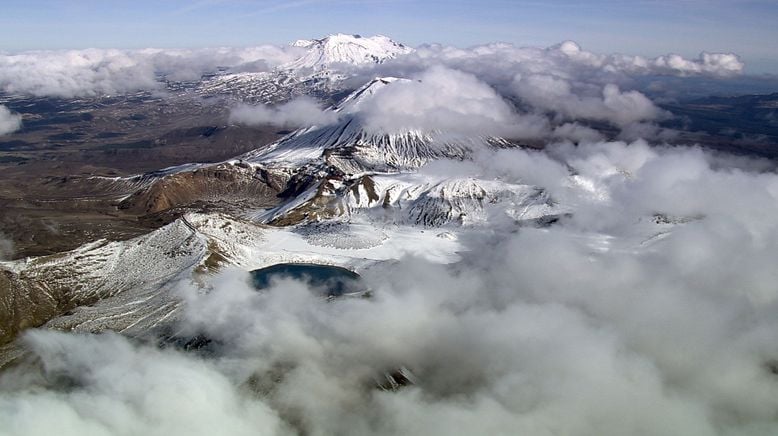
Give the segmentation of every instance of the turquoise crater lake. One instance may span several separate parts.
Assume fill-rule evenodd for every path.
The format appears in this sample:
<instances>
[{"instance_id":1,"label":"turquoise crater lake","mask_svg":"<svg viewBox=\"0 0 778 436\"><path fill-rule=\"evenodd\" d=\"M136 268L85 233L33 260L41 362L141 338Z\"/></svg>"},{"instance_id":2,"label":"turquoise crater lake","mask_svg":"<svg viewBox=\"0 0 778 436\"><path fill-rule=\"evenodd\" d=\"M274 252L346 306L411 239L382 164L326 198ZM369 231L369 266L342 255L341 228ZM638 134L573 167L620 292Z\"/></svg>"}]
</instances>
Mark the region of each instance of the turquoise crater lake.
<instances>
[{"instance_id":1,"label":"turquoise crater lake","mask_svg":"<svg viewBox=\"0 0 778 436\"><path fill-rule=\"evenodd\" d=\"M336 266L305 263L283 263L251 271L252 283L254 287L260 290L270 287L274 280L289 278L305 282L311 287L322 291L324 295L336 297L345 294L364 291L365 287L359 274L348 269Z\"/></svg>"}]
</instances>

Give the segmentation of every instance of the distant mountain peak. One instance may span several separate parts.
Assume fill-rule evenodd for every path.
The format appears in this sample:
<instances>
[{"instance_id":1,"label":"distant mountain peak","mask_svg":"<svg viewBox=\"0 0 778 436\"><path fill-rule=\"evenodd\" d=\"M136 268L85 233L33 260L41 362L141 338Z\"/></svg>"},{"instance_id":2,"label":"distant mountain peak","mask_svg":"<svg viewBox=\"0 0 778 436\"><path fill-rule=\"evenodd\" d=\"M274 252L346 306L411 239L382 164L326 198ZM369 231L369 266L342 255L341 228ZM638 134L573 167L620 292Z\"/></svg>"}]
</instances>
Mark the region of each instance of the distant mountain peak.
<instances>
[{"instance_id":1,"label":"distant mountain peak","mask_svg":"<svg viewBox=\"0 0 778 436\"><path fill-rule=\"evenodd\" d=\"M309 49L303 56L296 60L284 65L282 69L308 69L316 71L327 69L333 65L340 64L356 65L370 63L380 63L403 54L411 53L412 49L385 36L380 35L368 37L338 33L330 35L320 39L296 41L291 45Z\"/></svg>"}]
</instances>

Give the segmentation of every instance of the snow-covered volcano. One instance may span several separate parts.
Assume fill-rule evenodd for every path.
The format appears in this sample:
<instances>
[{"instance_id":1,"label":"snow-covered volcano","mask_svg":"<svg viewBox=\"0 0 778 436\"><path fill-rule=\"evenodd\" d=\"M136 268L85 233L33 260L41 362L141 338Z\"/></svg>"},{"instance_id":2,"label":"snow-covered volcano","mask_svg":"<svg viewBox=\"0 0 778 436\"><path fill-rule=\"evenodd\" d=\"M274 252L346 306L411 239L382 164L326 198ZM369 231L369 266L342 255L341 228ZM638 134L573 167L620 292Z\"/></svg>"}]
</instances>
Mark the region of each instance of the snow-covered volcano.
<instances>
[{"instance_id":1,"label":"snow-covered volcano","mask_svg":"<svg viewBox=\"0 0 778 436\"><path fill-rule=\"evenodd\" d=\"M332 124L301 129L266 147L248 153L239 159L245 162L278 168L298 168L305 165L316 165L325 164L347 175L369 172L393 172L413 170L433 160L444 158L461 160L468 156L473 148L487 144L510 145L508 139L489 137L473 136L415 129L406 129L390 132L379 131L367 127L359 112L362 105L384 90L409 79L389 77L381 77L372 80L349 95L330 110L338 114L338 121Z\"/></svg>"},{"instance_id":2,"label":"snow-covered volcano","mask_svg":"<svg viewBox=\"0 0 778 436\"><path fill-rule=\"evenodd\" d=\"M199 88L199 92L206 95L228 94L243 100L265 103L272 103L284 100L297 95L325 95L341 89L340 83L345 77L338 73L342 68L381 63L413 51L413 49L384 36L363 37L358 35L334 34L321 39L296 41L291 45L307 49L298 59L279 66L272 71L255 73L239 73L219 75L203 83Z\"/></svg>"},{"instance_id":3,"label":"snow-covered volcano","mask_svg":"<svg viewBox=\"0 0 778 436\"><path fill-rule=\"evenodd\" d=\"M315 71L326 69L338 64L357 65L367 63L380 63L403 54L411 53L412 49L385 36L363 37L359 35L335 34L321 39L311 40L298 40L292 45L309 49L302 57L290 63L283 65L279 69L292 70L302 70L307 69Z\"/></svg>"}]
</instances>

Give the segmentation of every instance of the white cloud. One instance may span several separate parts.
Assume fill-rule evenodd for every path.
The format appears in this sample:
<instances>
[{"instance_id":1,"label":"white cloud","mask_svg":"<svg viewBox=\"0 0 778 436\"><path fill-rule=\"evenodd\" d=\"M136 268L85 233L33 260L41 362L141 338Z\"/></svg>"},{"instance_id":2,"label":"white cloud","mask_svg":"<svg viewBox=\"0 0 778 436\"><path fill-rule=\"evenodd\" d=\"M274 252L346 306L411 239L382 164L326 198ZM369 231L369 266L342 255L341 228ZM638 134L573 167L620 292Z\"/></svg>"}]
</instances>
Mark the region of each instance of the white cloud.
<instances>
[{"instance_id":1,"label":"white cloud","mask_svg":"<svg viewBox=\"0 0 778 436\"><path fill-rule=\"evenodd\" d=\"M140 50L95 49L60 51L39 51L5 55L0 55L0 89L8 93L30 94L37 96L72 97L120 93L161 88L159 75L164 75L173 80L198 80L203 73L215 71L219 67L232 67L237 71L264 71L274 66L294 59L300 49L291 47L260 46L248 48L230 48L179 50L146 49Z\"/></svg>"},{"instance_id":2,"label":"white cloud","mask_svg":"<svg viewBox=\"0 0 778 436\"><path fill-rule=\"evenodd\" d=\"M691 148L657 148L640 141L552 145L546 151L503 150L478 157L473 171L533 183L550 190L556 199L572 208L572 215L551 227L463 237L463 261L445 266L407 257L363 272L373 297L325 301L299 282L282 281L263 293L253 290L245 273L229 271L211 279L209 292L182 283L185 305L179 330L184 334L202 333L214 341L207 353L184 353L131 343L117 335L86 336L34 331L26 338L42 365L20 366L0 377L0 421L13 433L179 434L260 432L266 434L447 434L706 435L775 434L778 429L778 381L770 366L778 356L776 308L778 273L773 264L778 252L778 176L740 159L731 161ZM417 384L385 393L374 387L383 374L403 366L413 371ZM673 226L653 224L655 212L684 223Z\"/></svg>"},{"instance_id":3,"label":"white cloud","mask_svg":"<svg viewBox=\"0 0 778 436\"><path fill-rule=\"evenodd\" d=\"M356 70L361 80L377 75L386 76L411 77L432 67L441 66L474 75L505 97L517 97L528 112L544 112L553 111L562 118L557 122L574 121L606 121L623 129L638 123L654 122L666 115L645 95L636 89L640 78L651 76L667 76L687 78L692 76L718 78L735 76L742 73L743 65L735 54L703 54L697 59L687 59L674 54L652 58L614 54L599 54L587 51L574 42L569 41L547 48L520 47L503 43L488 44L466 49L437 45L421 46L414 52L366 70L362 68Z\"/></svg>"},{"instance_id":4,"label":"white cloud","mask_svg":"<svg viewBox=\"0 0 778 436\"><path fill-rule=\"evenodd\" d=\"M48 332L30 332L24 339L45 364L44 383L49 382L49 391L17 389L28 380L14 380L12 370L1 379L0 388L7 391L0 398L0 415L4 424L0 434L17 435L57 434L65 436L86 434L95 435L210 435L215 434L246 435L265 434L280 434L284 426L276 414L263 404L245 395L223 374L204 362L182 355L134 345L124 338L108 333L97 336L85 336ZM77 389L69 393L57 390L69 385ZM7 395L8 389L16 392Z\"/></svg>"},{"instance_id":5,"label":"white cloud","mask_svg":"<svg viewBox=\"0 0 778 436\"><path fill-rule=\"evenodd\" d=\"M584 50L575 42L567 41L549 48L521 47L504 43L492 43L465 49L439 45L422 45L412 53L374 67L385 75L395 75L399 72L417 71L438 64L472 73L493 86L509 83L516 74L549 74L558 77L603 85L609 83L621 84L626 78L650 75L661 75L685 77L699 75L715 77L728 77L742 73L744 65L734 53L702 53L698 59L687 59L677 55L666 55L653 58L615 54L598 54Z\"/></svg>"},{"instance_id":6,"label":"white cloud","mask_svg":"<svg viewBox=\"0 0 778 436\"><path fill-rule=\"evenodd\" d=\"M463 133L488 136L537 137L544 135L548 128L547 122L544 118L531 115L520 115L493 89L473 75L436 65L414 76L412 80L391 82L378 91L369 99L360 103L359 113L369 129L390 132L408 129L416 129L426 131L440 131L448 133Z\"/></svg>"},{"instance_id":7,"label":"white cloud","mask_svg":"<svg viewBox=\"0 0 778 436\"><path fill-rule=\"evenodd\" d=\"M230 122L248 125L270 125L286 127L298 127L321 126L337 122L338 115L330 110L323 110L320 104L312 98L303 96L286 103L273 106L261 105L252 106L243 104L233 108L230 114Z\"/></svg>"},{"instance_id":8,"label":"white cloud","mask_svg":"<svg viewBox=\"0 0 778 436\"><path fill-rule=\"evenodd\" d=\"M20 129L22 125L22 116L19 114L15 114L10 111L6 106L0 105L0 136L12 133Z\"/></svg>"},{"instance_id":9,"label":"white cloud","mask_svg":"<svg viewBox=\"0 0 778 436\"><path fill-rule=\"evenodd\" d=\"M190 283L180 283L183 307L176 329L181 334L202 334L213 340L207 353L163 350L113 334L93 336L31 330L24 339L41 365L20 365L0 375L0 434L331 434L457 434L694 435L777 434L778 426L777 330L778 284L778 176L759 162L709 155L699 149L650 147L644 142L602 142L601 134L577 121L605 121L621 128L623 137L665 135L650 123L664 116L644 94L624 86L633 74L731 74L743 67L732 55L704 55L697 60L596 55L570 42L547 49L519 49L502 43L465 50L433 46L376 68L414 79L391 82L359 104L356 115L376 130L421 129L470 134L570 139L542 150L475 150L473 162L436 162L422 171L536 184L572 213L547 229L491 227L491 233L463 233L462 262L441 266L412 257L380 265L363 272L373 297L325 301L301 283L287 280L257 293L245 272L227 271L210 279L208 292ZM52 57L51 70L29 79L24 92L76 95L152 86L147 79L162 67L195 76L210 63L151 52L135 58L123 52L102 51ZM305 97L280 106L240 106L231 113L232 122L286 126L323 125L338 117ZM392 393L375 389L384 374L402 367L412 371L418 383ZM264 69L264 55L252 54L242 60ZM518 98L521 113L504 95ZM555 112L553 121L540 114Z\"/></svg>"},{"instance_id":10,"label":"white cloud","mask_svg":"<svg viewBox=\"0 0 778 436\"><path fill-rule=\"evenodd\" d=\"M709 74L709 75L726 77L742 73L744 65L740 60L737 55L724 53L702 53L699 59L693 60L687 60L678 55L670 55L658 57L650 61L650 65L658 72L665 70L678 75ZM651 71L650 67L646 69Z\"/></svg>"},{"instance_id":11,"label":"white cloud","mask_svg":"<svg viewBox=\"0 0 778 436\"><path fill-rule=\"evenodd\" d=\"M628 74L649 75L659 74L680 76L703 75L726 77L743 73L744 65L736 54L728 53L701 53L697 59L687 59L675 54L671 54L650 58L617 54L605 55L592 53L584 50L576 43L572 41L567 41L547 49L552 53L557 52L562 54L572 63L584 67L591 67L611 72L616 72Z\"/></svg>"},{"instance_id":12,"label":"white cloud","mask_svg":"<svg viewBox=\"0 0 778 436\"><path fill-rule=\"evenodd\" d=\"M601 90L599 95L583 95L587 90L574 92L571 83L564 79L546 74L535 74L527 76L517 75L514 81L514 89L517 95L537 109L554 111L567 118L572 119L609 121L618 126L625 126L640 121L649 121L657 119L663 113L646 96L636 91L621 92L618 86L613 84L606 84Z\"/></svg>"},{"instance_id":13,"label":"white cloud","mask_svg":"<svg viewBox=\"0 0 778 436\"><path fill-rule=\"evenodd\" d=\"M677 55L667 55L654 58L588 52L571 40L548 48L518 47L510 44L496 43L461 49L437 45L425 45L410 53L377 65L353 66L351 84L357 87L378 75L422 79L423 83L395 83L375 99L386 104L386 108L373 107L370 127L389 130L410 126L420 128L440 128L459 132L530 138L552 135L558 138L572 132L569 127L559 130L560 125L567 123L581 126L570 139L577 140L586 122L607 122L623 130L619 138L632 139L639 135L653 135L658 139L667 139L667 133L651 125L666 115L645 95L636 89L639 78L647 76L704 77L719 78L741 74L743 65L735 54L703 53L696 59L687 59ZM228 48L185 50L91 50L30 52L0 56L0 87L4 92L64 97L101 95L162 88L161 75L174 80L198 80L203 73L226 67L232 72L265 71L298 58L305 49L298 47L259 46L250 48ZM237 120L247 121L275 116L274 124L309 125L308 121L269 112L257 109L252 116L248 107L235 110ZM463 93L453 92L454 86L461 86ZM549 122L544 119L550 111L554 116ZM518 111L513 108L514 100L520 104ZM316 123L324 122L311 113ZM595 137L589 131L587 139Z\"/></svg>"}]
</instances>

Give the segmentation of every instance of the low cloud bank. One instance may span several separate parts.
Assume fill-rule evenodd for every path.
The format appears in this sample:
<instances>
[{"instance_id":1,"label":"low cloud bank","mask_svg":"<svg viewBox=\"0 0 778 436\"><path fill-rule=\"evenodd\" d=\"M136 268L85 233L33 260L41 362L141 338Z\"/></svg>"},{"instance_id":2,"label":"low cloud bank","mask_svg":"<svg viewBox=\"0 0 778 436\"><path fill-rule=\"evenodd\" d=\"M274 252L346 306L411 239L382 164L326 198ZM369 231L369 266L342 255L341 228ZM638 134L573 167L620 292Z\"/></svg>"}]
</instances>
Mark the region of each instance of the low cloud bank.
<instances>
[{"instance_id":1,"label":"low cloud bank","mask_svg":"<svg viewBox=\"0 0 778 436\"><path fill-rule=\"evenodd\" d=\"M640 131L643 136L661 137L667 133L650 126L670 115L657 107L645 93L643 77L672 77L682 81L703 77L721 81L741 75L744 66L735 54L703 54L697 59L686 59L676 55L661 56L653 59L636 56L598 54L586 51L571 40L548 48L518 47L510 44L496 43L462 49L439 45L424 45L412 53L370 68L355 68L356 83L375 76L417 77L444 68L472 75L506 99L517 105L521 113L535 117L551 115L551 121L558 126L565 123L606 122L624 132L623 137L634 139L641 136L633 132ZM516 128L522 130L520 122Z\"/></svg>"},{"instance_id":2,"label":"low cloud bank","mask_svg":"<svg viewBox=\"0 0 778 436\"><path fill-rule=\"evenodd\" d=\"M570 83L564 80L545 75L533 75L526 77L518 75L514 80L515 94L537 109L554 111L563 117L574 119L609 121L619 126L624 126L641 121L652 121L658 118L661 112L646 96L637 91L621 92L616 84L604 85L600 95L578 96L572 91Z\"/></svg>"},{"instance_id":3,"label":"low cloud bank","mask_svg":"<svg viewBox=\"0 0 778 436\"><path fill-rule=\"evenodd\" d=\"M307 53L303 47L264 45L244 48L176 49L147 49L135 50L97 49L23 52L16 54L0 54L0 87L4 92L40 96L71 97L121 93L161 87L160 77L176 80L199 80L202 74L226 68L233 72L261 72L294 61ZM509 85L516 75L547 74L559 79L577 79L602 85L609 83L623 85L638 77L653 76L729 78L742 74L744 65L735 54L704 53L697 59L687 59L677 55L666 55L651 59L643 57L587 52L571 40L549 48L519 47L510 44L494 43L463 49L439 45L423 45L413 52L371 67L355 66L353 71L374 77L376 72L404 77L437 65L468 72L499 88ZM332 66L349 71L347 65Z\"/></svg>"},{"instance_id":4,"label":"low cloud bank","mask_svg":"<svg viewBox=\"0 0 778 436\"><path fill-rule=\"evenodd\" d=\"M489 84L508 84L516 74L545 73L560 77L604 84L615 81L623 82L632 77L653 76L685 77L700 76L722 78L729 78L742 74L745 65L733 53L703 53L696 59L688 59L673 54L650 58L617 54L600 54L586 51L573 41L568 41L547 48L523 47L505 43L491 43L464 49L437 44L420 46L413 52L373 67L372 70L413 72L438 64L462 70L486 78Z\"/></svg>"},{"instance_id":5,"label":"low cloud bank","mask_svg":"<svg viewBox=\"0 0 778 436\"><path fill-rule=\"evenodd\" d=\"M184 335L202 334L213 340L207 353L183 352L136 343L114 334L91 336L33 330L25 339L41 362L40 370L20 367L0 377L0 434L139 434L324 434L387 435L413 434L654 435L774 435L778 430L778 364L777 271L773 264L778 255L778 176L758 162L714 156L693 148L655 148L641 141L552 145L545 151L505 150L478 155L467 171L541 186L571 210L571 216L548 228L492 227L492 231L463 234L463 261L443 266L412 257L372 268L363 274L374 296L327 302L298 281L280 281L265 293L252 290L246 273L229 270L211 280L208 292L182 282L185 311L177 327ZM391 392L377 389L384 375L400 368L411 371L416 383Z\"/></svg>"},{"instance_id":6,"label":"low cloud bank","mask_svg":"<svg viewBox=\"0 0 778 436\"><path fill-rule=\"evenodd\" d=\"M363 118L368 129L390 132L411 129L497 136L530 137L541 137L547 133L548 125L545 118L529 115L521 116L493 89L473 75L444 67L436 66L413 76L413 80L397 81L388 84L378 91L370 98L360 104L358 113Z\"/></svg>"},{"instance_id":7,"label":"low cloud bank","mask_svg":"<svg viewBox=\"0 0 778 436\"><path fill-rule=\"evenodd\" d=\"M701 78L720 81L741 75L744 65L735 54L704 53L694 60L671 54L654 58L588 52L571 40L548 48L522 47L501 43L488 44L465 49L436 45L424 45L411 52L375 65L332 65L333 70L345 74L347 84L356 88L379 75L414 79L394 83L375 97L375 102L364 107L368 128L390 132L408 129L445 130L457 133L511 137L524 139L547 138L581 140L596 140L598 135L586 124L607 123L618 138L632 140L640 137L663 140L672 136L670 132L657 128L656 123L668 117L646 94L653 87L644 80L652 76L696 81ZM102 49L30 52L0 55L0 90L5 93L69 98L165 89L164 80L197 81L205 74L223 70L231 72L259 72L290 64L307 53L304 47L266 45L257 47L184 50L124 50ZM233 121L243 123L266 123L291 127L318 125L331 122L331 115L301 104L281 109L239 107L233 113Z\"/></svg>"},{"instance_id":8,"label":"low cloud bank","mask_svg":"<svg viewBox=\"0 0 778 436\"><path fill-rule=\"evenodd\" d=\"M437 65L411 75L409 80L392 80L355 105L353 113L359 116L368 130L391 133L415 130L528 139L551 138L572 140L578 142L602 139L602 134L580 123L605 121L618 128L628 138L657 138L666 132L653 123L671 115L660 109L645 95L637 91L621 91L616 84L607 84L602 87L586 86L575 90L570 81L544 74L536 74L523 77L518 73L509 86L511 94L503 95L476 75L459 70ZM520 99L519 107L509 99L511 95Z\"/></svg>"},{"instance_id":9,"label":"low cloud bank","mask_svg":"<svg viewBox=\"0 0 778 436\"><path fill-rule=\"evenodd\" d=\"M322 126L336 122L338 117L335 112L323 109L315 99L303 96L286 103L273 106L261 105L240 105L232 109L230 116L230 122L252 126L261 125L272 125L282 127L299 127Z\"/></svg>"},{"instance_id":10,"label":"low cloud bank","mask_svg":"<svg viewBox=\"0 0 778 436\"><path fill-rule=\"evenodd\" d=\"M204 73L213 72L220 67L230 67L235 71L266 71L278 65L295 59L302 51L297 47L259 46L247 48L229 48L178 50L146 49L140 50L95 49L60 51L39 51L0 55L0 89L6 93L68 98L109 94L118 94L141 90L163 89L162 77L172 80L199 80Z\"/></svg>"}]
</instances>

